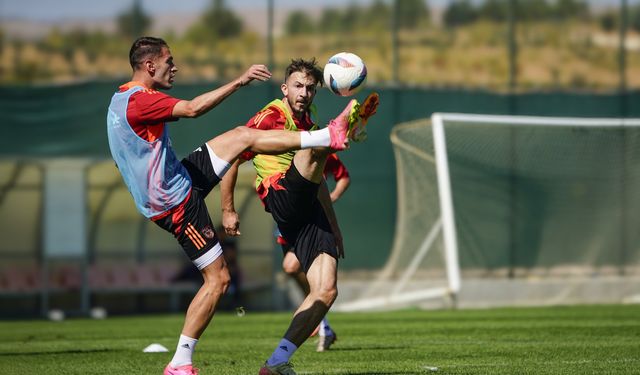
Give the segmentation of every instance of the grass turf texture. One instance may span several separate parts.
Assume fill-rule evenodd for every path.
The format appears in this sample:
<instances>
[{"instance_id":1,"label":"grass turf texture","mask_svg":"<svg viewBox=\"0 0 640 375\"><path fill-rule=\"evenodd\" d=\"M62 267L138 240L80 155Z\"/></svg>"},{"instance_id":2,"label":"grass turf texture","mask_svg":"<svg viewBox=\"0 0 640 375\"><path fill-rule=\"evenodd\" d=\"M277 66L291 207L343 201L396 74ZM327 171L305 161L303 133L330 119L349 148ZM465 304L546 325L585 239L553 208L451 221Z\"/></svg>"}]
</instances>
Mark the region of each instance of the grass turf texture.
<instances>
[{"instance_id":1,"label":"grass turf texture","mask_svg":"<svg viewBox=\"0 0 640 375\"><path fill-rule=\"evenodd\" d=\"M293 357L296 371L302 374L594 374L640 374L640 305L583 306L446 311L409 311L374 313L331 313L330 320L340 339L329 352L315 353L315 338L309 340ZM0 321L0 373L25 374L160 374L173 353L183 316L163 316L115 317L104 320L70 319L61 322L37 321ZM256 374L261 364L270 354L286 328L290 317L289 313L254 313L250 311L242 318L226 313L218 314L198 345L195 360L202 374ZM170 353L143 353L142 349L155 341L169 348Z\"/></svg>"}]
</instances>

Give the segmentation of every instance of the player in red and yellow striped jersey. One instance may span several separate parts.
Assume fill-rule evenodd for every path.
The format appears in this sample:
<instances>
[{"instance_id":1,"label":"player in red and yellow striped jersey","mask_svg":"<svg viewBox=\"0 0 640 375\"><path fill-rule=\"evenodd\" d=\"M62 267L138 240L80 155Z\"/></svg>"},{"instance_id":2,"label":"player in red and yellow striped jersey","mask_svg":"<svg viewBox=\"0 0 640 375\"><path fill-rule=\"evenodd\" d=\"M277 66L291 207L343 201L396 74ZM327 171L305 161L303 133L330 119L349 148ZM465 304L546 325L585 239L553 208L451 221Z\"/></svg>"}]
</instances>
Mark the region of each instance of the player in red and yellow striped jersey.
<instances>
[{"instance_id":1,"label":"player in red and yellow striped jersey","mask_svg":"<svg viewBox=\"0 0 640 375\"><path fill-rule=\"evenodd\" d=\"M290 357L307 339L325 316L337 296L337 259L344 256L343 241L323 173L328 155L333 151L325 149L310 149L277 155L245 154L244 159L252 158L257 175L256 189L267 211L271 213L283 238L293 247L292 253L300 264L300 269L306 276L309 286L309 293L294 314L291 324L271 356L260 370L263 375L286 373L294 373L289 364ZM317 128L314 121L315 109L312 104L318 85L322 83L322 73L314 60L296 59L285 70L285 80L281 85L283 99L277 99L268 104L246 124L249 128L266 130L281 129L304 133ZM239 235L239 219L234 207L233 193L239 160L234 163L221 183L223 226L227 235ZM349 118L349 129L358 130L376 110L375 106L363 105L368 110L361 113L359 105L354 98L338 118ZM374 100L377 106L377 94ZM370 99L364 103L372 103Z\"/></svg>"},{"instance_id":2,"label":"player in red and yellow striped jersey","mask_svg":"<svg viewBox=\"0 0 640 375\"><path fill-rule=\"evenodd\" d=\"M330 194L331 203L335 203L346 191L350 184L350 177L347 169L336 153L328 155L324 170L324 179L331 177L335 180L335 185ZM278 232L277 241L281 246L283 253L283 260L282 265L283 271L289 275L301 289L305 296L309 294L310 290L308 281L305 274L301 269L300 263L293 251L293 248ZM319 334L316 351L323 352L329 349L332 344L337 340L337 335L330 325L326 315L312 335Z\"/></svg>"}]
</instances>

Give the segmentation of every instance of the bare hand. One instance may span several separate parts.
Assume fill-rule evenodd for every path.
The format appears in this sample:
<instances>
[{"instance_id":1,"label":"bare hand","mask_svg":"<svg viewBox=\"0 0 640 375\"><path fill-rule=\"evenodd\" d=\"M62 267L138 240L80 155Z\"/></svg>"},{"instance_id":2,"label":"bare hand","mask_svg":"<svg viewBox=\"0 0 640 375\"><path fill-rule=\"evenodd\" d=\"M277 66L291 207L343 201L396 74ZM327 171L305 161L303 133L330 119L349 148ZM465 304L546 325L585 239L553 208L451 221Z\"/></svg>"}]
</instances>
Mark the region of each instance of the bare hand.
<instances>
[{"instance_id":1,"label":"bare hand","mask_svg":"<svg viewBox=\"0 0 640 375\"><path fill-rule=\"evenodd\" d=\"M240 225L238 213L234 211L223 211L222 216L222 223L224 230L227 235L233 236L237 236L241 235L239 228Z\"/></svg>"},{"instance_id":2,"label":"bare hand","mask_svg":"<svg viewBox=\"0 0 640 375\"><path fill-rule=\"evenodd\" d=\"M266 81L270 79L272 75L266 66L261 64L254 64L246 71L239 77L240 83L243 87L248 84L254 80Z\"/></svg>"}]
</instances>

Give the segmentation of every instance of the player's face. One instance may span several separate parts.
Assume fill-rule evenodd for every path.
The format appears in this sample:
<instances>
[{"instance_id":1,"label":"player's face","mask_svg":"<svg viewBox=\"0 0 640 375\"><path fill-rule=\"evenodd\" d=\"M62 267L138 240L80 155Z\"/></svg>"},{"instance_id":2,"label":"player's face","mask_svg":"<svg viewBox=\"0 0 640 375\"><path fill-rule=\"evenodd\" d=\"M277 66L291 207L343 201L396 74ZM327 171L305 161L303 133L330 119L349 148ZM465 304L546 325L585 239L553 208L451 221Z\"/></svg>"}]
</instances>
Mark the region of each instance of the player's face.
<instances>
[{"instance_id":1,"label":"player's face","mask_svg":"<svg viewBox=\"0 0 640 375\"><path fill-rule=\"evenodd\" d=\"M178 70L173 61L173 58L169 49L164 47L160 56L156 57L153 61L152 68L153 66L152 75L155 88L160 89L168 89L172 88L175 75Z\"/></svg>"},{"instance_id":2,"label":"player's face","mask_svg":"<svg viewBox=\"0 0 640 375\"><path fill-rule=\"evenodd\" d=\"M306 112L312 103L315 96L318 82L310 75L303 72L293 72L288 78L284 84L282 84L281 89L290 108L294 116L301 118Z\"/></svg>"}]
</instances>

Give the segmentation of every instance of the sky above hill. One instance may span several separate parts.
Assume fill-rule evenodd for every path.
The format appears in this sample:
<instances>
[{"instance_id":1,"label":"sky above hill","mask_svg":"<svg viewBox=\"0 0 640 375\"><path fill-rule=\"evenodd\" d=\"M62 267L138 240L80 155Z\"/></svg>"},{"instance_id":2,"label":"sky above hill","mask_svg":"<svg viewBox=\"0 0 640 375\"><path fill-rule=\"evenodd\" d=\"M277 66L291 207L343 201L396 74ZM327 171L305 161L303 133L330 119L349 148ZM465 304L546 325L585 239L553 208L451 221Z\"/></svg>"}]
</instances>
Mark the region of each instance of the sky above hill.
<instances>
[{"instance_id":1,"label":"sky above hill","mask_svg":"<svg viewBox=\"0 0 640 375\"><path fill-rule=\"evenodd\" d=\"M132 6L132 0L89 1L85 0L0 0L0 19L16 19L35 20L51 22L82 18L87 19L100 19L114 17ZM142 0L143 9L152 16L174 12L179 13L196 13L204 9L210 4L211 0ZM318 8L328 6L335 7L353 3L368 4L373 0L318 0L303 2L299 0L273 0L277 9ZM236 10L256 8L266 8L268 0L233 0L225 2L228 6ZM592 5L603 6L620 4L622 0L588 0ZM425 0L432 6L440 7L448 5L452 0ZM640 0L627 0L631 4L638 3Z\"/></svg>"}]
</instances>

